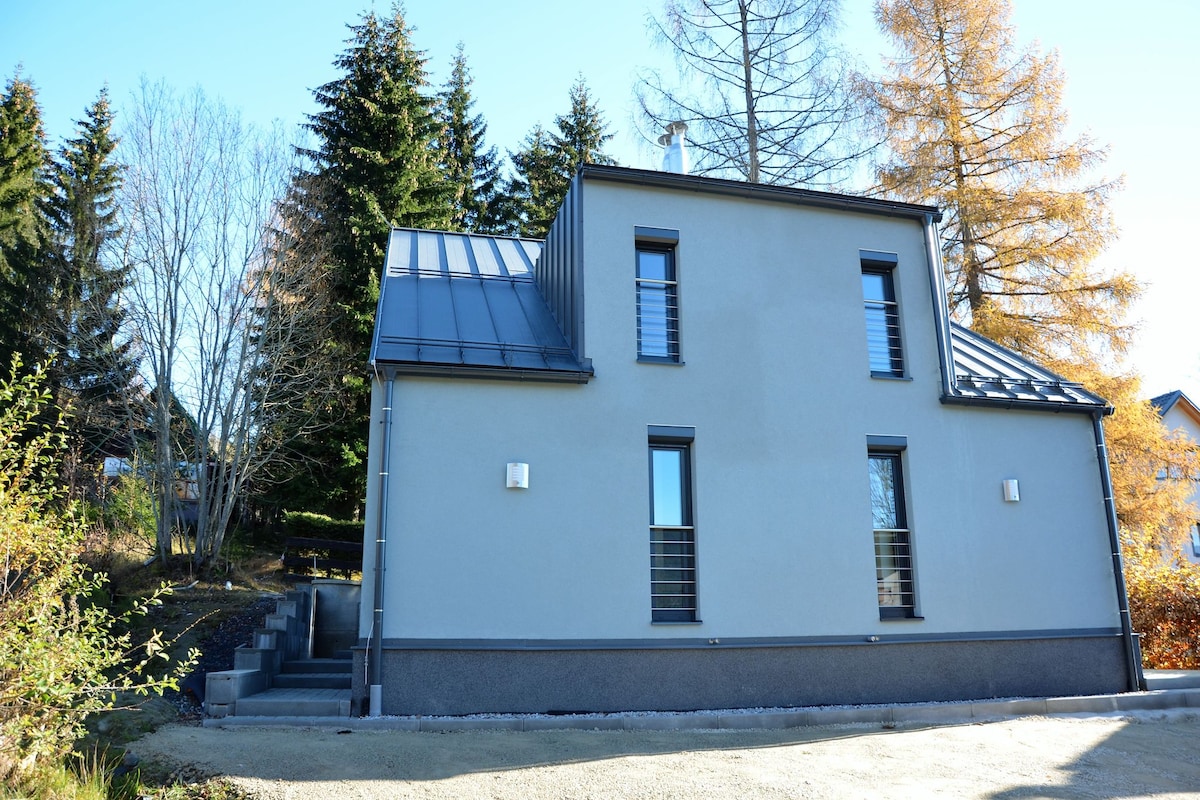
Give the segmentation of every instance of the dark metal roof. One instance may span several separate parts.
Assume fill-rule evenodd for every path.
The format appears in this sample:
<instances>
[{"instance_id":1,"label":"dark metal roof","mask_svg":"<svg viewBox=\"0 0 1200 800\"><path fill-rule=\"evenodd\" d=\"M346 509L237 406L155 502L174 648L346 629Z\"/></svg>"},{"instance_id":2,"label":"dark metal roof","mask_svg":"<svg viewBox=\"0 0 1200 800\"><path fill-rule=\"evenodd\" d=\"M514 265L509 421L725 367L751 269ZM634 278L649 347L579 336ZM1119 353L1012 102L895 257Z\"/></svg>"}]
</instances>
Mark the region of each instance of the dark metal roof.
<instances>
[{"instance_id":1,"label":"dark metal roof","mask_svg":"<svg viewBox=\"0 0 1200 800\"><path fill-rule=\"evenodd\" d=\"M394 228L390 235L370 358L374 365L399 374L456 375L536 380L587 381L592 375L590 364L582 364L570 348L534 280L531 270L542 248L541 241L494 236Z\"/></svg>"},{"instance_id":2,"label":"dark metal roof","mask_svg":"<svg viewBox=\"0 0 1200 800\"><path fill-rule=\"evenodd\" d=\"M1166 414L1181 398L1185 397L1180 389L1171 392L1151 398L1149 401L1159 414L1161 416Z\"/></svg>"},{"instance_id":3,"label":"dark metal roof","mask_svg":"<svg viewBox=\"0 0 1200 800\"><path fill-rule=\"evenodd\" d=\"M685 190L818 207L921 219L931 215L935 222L941 220L941 213L937 207L866 197L831 193L790 187L760 184L688 174L636 169L607 165L588 164L580 167L579 174L585 179L594 179L645 186Z\"/></svg>"},{"instance_id":4,"label":"dark metal roof","mask_svg":"<svg viewBox=\"0 0 1200 800\"><path fill-rule=\"evenodd\" d=\"M1068 381L1048 370L1036 365L1004 347L960 325L951 323L951 333L955 380L951 400L964 399L1007 405L1091 412L1108 408L1104 399L1086 390L1081 384Z\"/></svg>"}]
</instances>

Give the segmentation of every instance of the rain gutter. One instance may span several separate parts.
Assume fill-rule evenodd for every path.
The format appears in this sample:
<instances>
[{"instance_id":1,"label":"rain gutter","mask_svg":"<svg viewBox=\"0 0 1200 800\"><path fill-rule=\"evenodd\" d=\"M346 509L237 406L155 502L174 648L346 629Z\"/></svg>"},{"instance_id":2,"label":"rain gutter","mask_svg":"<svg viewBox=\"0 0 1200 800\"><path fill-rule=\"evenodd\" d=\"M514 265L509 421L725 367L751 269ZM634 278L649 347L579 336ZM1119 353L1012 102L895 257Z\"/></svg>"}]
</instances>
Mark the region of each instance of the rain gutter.
<instances>
[{"instance_id":1,"label":"rain gutter","mask_svg":"<svg viewBox=\"0 0 1200 800\"><path fill-rule=\"evenodd\" d=\"M1118 608L1124 645L1128 678L1128 691L1143 691L1147 688L1141 666L1140 650L1133 633L1120 549L1119 533L1110 468L1102 422L1103 417L1112 412L1111 406L1093 413L1093 427L1104 500L1112 563L1118 602Z\"/></svg>"},{"instance_id":2,"label":"rain gutter","mask_svg":"<svg viewBox=\"0 0 1200 800\"><path fill-rule=\"evenodd\" d=\"M385 380L385 393L382 412L381 458L379 476L379 500L376 527L373 597L373 614L369 647L369 716L376 717L382 716L382 659L384 592L386 564L387 525L389 498L389 481L393 402L395 375L388 373Z\"/></svg>"},{"instance_id":3,"label":"rain gutter","mask_svg":"<svg viewBox=\"0 0 1200 800\"><path fill-rule=\"evenodd\" d=\"M944 270L942 262L937 223L940 219L940 214L927 212L923 218L931 294L934 306L934 315L942 385L942 395L943 399L953 396L952 388L955 383L953 371L954 367L949 313L944 284Z\"/></svg>"}]
</instances>

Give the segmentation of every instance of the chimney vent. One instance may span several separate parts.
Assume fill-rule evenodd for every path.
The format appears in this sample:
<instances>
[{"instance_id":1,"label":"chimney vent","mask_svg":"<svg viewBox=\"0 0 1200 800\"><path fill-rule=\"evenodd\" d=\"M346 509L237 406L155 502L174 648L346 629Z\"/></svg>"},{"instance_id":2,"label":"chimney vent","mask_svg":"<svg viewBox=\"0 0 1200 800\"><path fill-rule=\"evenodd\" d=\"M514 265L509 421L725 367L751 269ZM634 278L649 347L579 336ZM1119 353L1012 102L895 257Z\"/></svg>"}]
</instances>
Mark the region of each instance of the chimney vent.
<instances>
[{"instance_id":1,"label":"chimney vent","mask_svg":"<svg viewBox=\"0 0 1200 800\"><path fill-rule=\"evenodd\" d=\"M666 133L659 137L658 143L665 147L662 165L662 170L682 174L688 174L690 167L690 159L685 144L685 134L688 126L680 120L669 124L666 128Z\"/></svg>"}]
</instances>

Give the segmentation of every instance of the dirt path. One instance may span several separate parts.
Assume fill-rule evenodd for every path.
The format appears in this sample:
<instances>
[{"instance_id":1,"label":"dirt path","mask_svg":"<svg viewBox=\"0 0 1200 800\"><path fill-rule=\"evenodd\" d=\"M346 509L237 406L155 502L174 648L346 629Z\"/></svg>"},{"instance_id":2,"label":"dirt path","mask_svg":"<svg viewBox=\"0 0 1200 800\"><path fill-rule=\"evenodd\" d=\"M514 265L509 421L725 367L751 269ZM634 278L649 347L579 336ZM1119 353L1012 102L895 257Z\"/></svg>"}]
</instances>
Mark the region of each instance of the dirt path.
<instances>
[{"instance_id":1,"label":"dirt path","mask_svg":"<svg viewBox=\"0 0 1200 800\"><path fill-rule=\"evenodd\" d=\"M564 798L853 798L1200 798L1200 716L1179 712L1131 717L1029 718L946 726L900 726L892 731L864 725L762 731L606 732L589 731L424 733L359 731L339 734L333 729L216 729L177 725L164 727L132 746L140 756L188 764L228 777L261 800L324 798L517 798L521 800Z\"/></svg>"}]
</instances>

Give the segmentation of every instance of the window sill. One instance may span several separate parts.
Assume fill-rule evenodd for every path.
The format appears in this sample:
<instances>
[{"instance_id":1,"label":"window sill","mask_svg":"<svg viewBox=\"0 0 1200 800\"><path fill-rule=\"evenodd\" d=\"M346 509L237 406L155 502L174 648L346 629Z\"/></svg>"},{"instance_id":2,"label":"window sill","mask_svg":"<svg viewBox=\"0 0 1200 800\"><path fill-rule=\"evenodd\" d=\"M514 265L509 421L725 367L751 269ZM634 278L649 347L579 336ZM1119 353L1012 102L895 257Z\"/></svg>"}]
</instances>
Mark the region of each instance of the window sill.
<instances>
[{"instance_id":1,"label":"window sill","mask_svg":"<svg viewBox=\"0 0 1200 800\"><path fill-rule=\"evenodd\" d=\"M653 626L697 626L703 624L702 620L684 621L657 621L653 620L649 623Z\"/></svg>"},{"instance_id":2,"label":"window sill","mask_svg":"<svg viewBox=\"0 0 1200 800\"><path fill-rule=\"evenodd\" d=\"M895 622L918 621L924 621L924 616L917 615L911 616L884 616L880 615L880 622Z\"/></svg>"},{"instance_id":3,"label":"window sill","mask_svg":"<svg viewBox=\"0 0 1200 800\"><path fill-rule=\"evenodd\" d=\"M637 363L666 365L671 366L683 366L685 362L681 360L661 357L645 356L637 356Z\"/></svg>"},{"instance_id":4,"label":"window sill","mask_svg":"<svg viewBox=\"0 0 1200 800\"><path fill-rule=\"evenodd\" d=\"M872 372L869 376L873 379L904 382L912 382L912 377L906 376L900 376L883 373Z\"/></svg>"}]
</instances>

